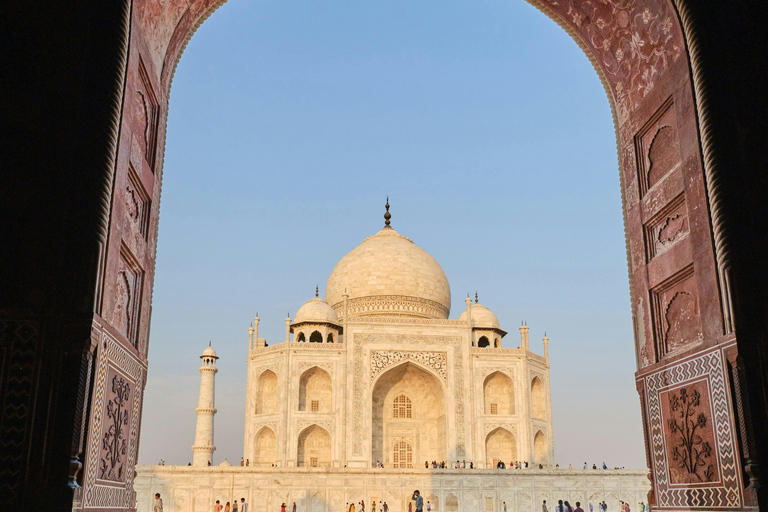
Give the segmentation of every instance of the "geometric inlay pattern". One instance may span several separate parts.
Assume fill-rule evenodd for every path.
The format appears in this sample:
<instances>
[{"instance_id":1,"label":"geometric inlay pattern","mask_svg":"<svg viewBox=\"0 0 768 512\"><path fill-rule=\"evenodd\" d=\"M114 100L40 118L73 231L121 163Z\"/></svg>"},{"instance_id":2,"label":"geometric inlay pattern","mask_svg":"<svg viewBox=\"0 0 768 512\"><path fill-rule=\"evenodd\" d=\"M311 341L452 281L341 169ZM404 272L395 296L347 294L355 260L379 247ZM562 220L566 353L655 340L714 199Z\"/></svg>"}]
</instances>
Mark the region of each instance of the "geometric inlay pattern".
<instances>
[{"instance_id":1,"label":"geometric inlay pattern","mask_svg":"<svg viewBox=\"0 0 768 512\"><path fill-rule=\"evenodd\" d=\"M5 318L0 321L0 389L6 389L5 400L0 411L0 491L4 499L15 500L21 489L23 467L28 448L29 425L34 394L34 384L37 356L38 328L35 322L30 320Z\"/></svg>"},{"instance_id":2,"label":"geometric inlay pattern","mask_svg":"<svg viewBox=\"0 0 768 512\"><path fill-rule=\"evenodd\" d=\"M738 508L742 506L741 483L737 465L735 441L729 414L731 407L722 351L725 347L717 347L711 350L649 375L643 378L647 405L649 430L651 435L652 468L659 508ZM714 439L713 451L720 463L720 475L716 475L711 482L689 483L676 482L670 478L670 461L666 456L668 449L668 439L674 436L675 430L670 431L670 420L674 421L674 417L664 417L664 399L670 396L679 397L686 386L699 385L703 383L708 390L708 404L703 404L702 409L711 411L711 418L706 418L713 423Z\"/></svg>"}]
</instances>

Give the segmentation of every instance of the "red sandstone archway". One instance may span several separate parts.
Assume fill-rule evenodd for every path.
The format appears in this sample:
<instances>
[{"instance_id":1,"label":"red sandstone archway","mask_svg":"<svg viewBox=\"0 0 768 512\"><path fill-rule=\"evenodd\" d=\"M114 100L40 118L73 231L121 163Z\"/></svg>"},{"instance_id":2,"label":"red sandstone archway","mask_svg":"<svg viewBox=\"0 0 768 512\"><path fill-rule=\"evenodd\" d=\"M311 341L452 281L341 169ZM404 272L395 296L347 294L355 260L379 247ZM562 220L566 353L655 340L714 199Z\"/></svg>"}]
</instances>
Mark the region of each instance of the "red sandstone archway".
<instances>
[{"instance_id":1,"label":"red sandstone archway","mask_svg":"<svg viewBox=\"0 0 768 512\"><path fill-rule=\"evenodd\" d=\"M727 373L729 361L733 362L735 344L731 336L731 312L728 300L728 256L717 234L719 227L716 188L712 188L712 168L703 166L707 142L700 137L695 100L690 43L684 36L685 13L667 0L634 0L573 1L536 0L533 4L565 29L590 58L604 85L611 105L616 128L638 371L636 375L645 425L648 464L653 470L654 495L648 500L658 508L679 507L706 499L711 506L740 507L745 504L741 474L732 462L739 458ZM185 46L197 27L222 3L217 0L197 0L189 4L169 2L163 9L150 1L138 2L131 37L143 44L131 45L116 180L106 264L103 316L124 332L125 341L146 352L146 326L142 330L142 297L151 295L152 276L138 270L153 268L154 244L143 248L140 237L145 215L150 216L147 241L155 239L162 163L168 95L175 67ZM698 432L713 450L702 467L679 468L671 448L685 436L670 425L679 413L677 394L684 390L697 396L696 413L704 415L709 427ZM85 487L95 485L94 474L86 474ZM138 330L125 326L138 322Z\"/></svg>"},{"instance_id":2,"label":"red sandstone archway","mask_svg":"<svg viewBox=\"0 0 768 512\"><path fill-rule=\"evenodd\" d=\"M638 371L636 377L642 407L647 454L654 490L648 500L656 509L743 509L756 504L754 459L766 455L752 425L747 381L759 393L764 370L755 370L741 357L765 338L739 342L734 331L733 248L734 221L725 229L722 201L725 179L712 145L715 136L702 61L688 0L533 0L533 4L566 30L585 52L600 76L613 109L618 151ZM24 432L33 415L25 406L75 428L70 475L84 486L74 494L77 508L129 510L145 376L168 98L175 65L194 30L223 2L216 0L137 0L116 3L90 14L115 35L102 38L115 44L99 64L99 115L113 122L103 130L103 173L92 172L82 189L99 193L98 222L83 228L82 238L96 240L80 266L73 264L70 277L92 316L75 307L64 328L67 347L81 347L38 360L38 340L46 339L42 323L26 310L2 314L14 368L30 369L12 374L10 414L21 427L0 425L8 454L0 468L2 475L25 464L25 470L12 473L6 496L38 486L49 503L61 503L62 478L49 480L31 467L54 467L32 440L56 439L56 458L62 454L61 427L54 420L19 441L7 432ZM690 411L703 418L694 444L707 442L710 449L703 465L687 468L673 448L688 434L678 427ZM78 383L77 399L69 402L45 391L35 395L33 383L44 391L49 377L40 367L64 372L50 382ZM110 435L109 418L103 412L119 402L128 408L122 440ZM126 457L117 461L106 458L110 443L126 442ZM18 304L28 304L44 318L47 306L22 294ZM739 294L741 308L760 318ZM40 457L12 455L26 448ZM744 328L764 333L747 320ZM3 307L22 307L6 300ZM85 156L90 147L76 147ZM81 342L88 330L90 343ZM79 474L78 458L85 463Z\"/></svg>"}]
</instances>

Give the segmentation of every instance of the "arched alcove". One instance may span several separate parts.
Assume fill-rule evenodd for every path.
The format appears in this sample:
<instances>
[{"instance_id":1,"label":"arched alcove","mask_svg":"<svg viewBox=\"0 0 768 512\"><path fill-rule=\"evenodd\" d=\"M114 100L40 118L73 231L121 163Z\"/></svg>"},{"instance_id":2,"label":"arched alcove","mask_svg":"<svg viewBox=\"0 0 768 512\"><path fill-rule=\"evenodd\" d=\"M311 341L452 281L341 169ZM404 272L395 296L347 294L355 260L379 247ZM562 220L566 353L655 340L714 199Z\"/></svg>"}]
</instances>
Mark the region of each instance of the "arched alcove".
<instances>
[{"instance_id":1,"label":"arched alcove","mask_svg":"<svg viewBox=\"0 0 768 512\"><path fill-rule=\"evenodd\" d=\"M544 387L539 377L533 377L531 384L531 413L534 418L546 418L546 399Z\"/></svg>"},{"instance_id":2,"label":"arched alcove","mask_svg":"<svg viewBox=\"0 0 768 512\"><path fill-rule=\"evenodd\" d=\"M484 402L485 414L490 415L511 415L515 414L514 390L512 379L503 372L497 371L487 376L484 382L483 388L484 392Z\"/></svg>"},{"instance_id":3,"label":"arched alcove","mask_svg":"<svg viewBox=\"0 0 768 512\"><path fill-rule=\"evenodd\" d=\"M299 411L316 412L330 412L332 409L332 381L330 375L324 370L318 367L312 367L306 371L301 375L299 387Z\"/></svg>"},{"instance_id":4,"label":"arched alcove","mask_svg":"<svg viewBox=\"0 0 768 512\"><path fill-rule=\"evenodd\" d=\"M255 437L254 444L254 455L252 461L252 465L265 467L274 464L276 460L276 439L275 432L268 427L264 427L259 430Z\"/></svg>"},{"instance_id":5,"label":"arched alcove","mask_svg":"<svg viewBox=\"0 0 768 512\"><path fill-rule=\"evenodd\" d=\"M485 444L486 452L486 468L495 468L498 462L502 461L509 465L511 461L517 460L517 449L515 436L505 428L496 428L487 435Z\"/></svg>"},{"instance_id":6,"label":"arched alcove","mask_svg":"<svg viewBox=\"0 0 768 512\"><path fill-rule=\"evenodd\" d=\"M327 339L327 343L334 343L334 337L333 333L328 333Z\"/></svg>"},{"instance_id":7,"label":"arched alcove","mask_svg":"<svg viewBox=\"0 0 768 512\"><path fill-rule=\"evenodd\" d=\"M298 336L296 338L296 342L306 342L306 340L304 332L299 332Z\"/></svg>"},{"instance_id":8,"label":"arched alcove","mask_svg":"<svg viewBox=\"0 0 768 512\"><path fill-rule=\"evenodd\" d=\"M278 380L276 374L270 370L265 370L259 377L257 386L256 407L255 414L269 414L277 412L278 384Z\"/></svg>"},{"instance_id":9,"label":"arched alcove","mask_svg":"<svg viewBox=\"0 0 768 512\"><path fill-rule=\"evenodd\" d=\"M330 467L331 463L331 441L330 434L324 429L316 425L312 425L301 432L298 439L297 464L300 467Z\"/></svg>"},{"instance_id":10,"label":"arched alcove","mask_svg":"<svg viewBox=\"0 0 768 512\"><path fill-rule=\"evenodd\" d=\"M313 331L311 335L310 336L309 342L312 343L322 343L323 339L322 334L318 331Z\"/></svg>"},{"instance_id":11,"label":"arched alcove","mask_svg":"<svg viewBox=\"0 0 768 512\"><path fill-rule=\"evenodd\" d=\"M545 467L548 463L547 448L547 440L545 434L540 430L534 435L534 463L537 465L542 463Z\"/></svg>"},{"instance_id":12,"label":"arched alcove","mask_svg":"<svg viewBox=\"0 0 768 512\"><path fill-rule=\"evenodd\" d=\"M443 385L434 374L410 362L406 362L388 370L376 380L372 394L372 461L380 461L387 466L393 465L395 445L404 442L411 447L412 459L416 465L425 460L446 460L446 423Z\"/></svg>"},{"instance_id":13,"label":"arched alcove","mask_svg":"<svg viewBox=\"0 0 768 512\"><path fill-rule=\"evenodd\" d=\"M485 336L481 336L477 342L477 346L480 348L486 348L490 346L489 338Z\"/></svg>"}]
</instances>

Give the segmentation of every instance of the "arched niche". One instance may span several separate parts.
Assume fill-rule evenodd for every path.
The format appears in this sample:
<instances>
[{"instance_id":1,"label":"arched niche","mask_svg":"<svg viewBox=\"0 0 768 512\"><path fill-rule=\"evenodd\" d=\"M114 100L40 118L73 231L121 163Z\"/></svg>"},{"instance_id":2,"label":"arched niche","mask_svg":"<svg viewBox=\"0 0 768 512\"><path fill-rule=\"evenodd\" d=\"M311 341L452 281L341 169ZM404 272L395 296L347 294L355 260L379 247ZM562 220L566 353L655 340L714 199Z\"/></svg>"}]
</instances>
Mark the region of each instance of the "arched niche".
<instances>
[{"instance_id":1,"label":"arched niche","mask_svg":"<svg viewBox=\"0 0 768 512\"><path fill-rule=\"evenodd\" d=\"M298 336L296 337L296 341L299 342L306 342L306 340L304 332L299 332Z\"/></svg>"},{"instance_id":2,"label":"arched niche","mask_svg":"<svg viewBox=\"0 0 768 512\"><path fill-rule=\"evenodd\" d=\"M330 434L324 429L317 425L313 425L308 427L300 433L298 440L297 463L298 467L330 467L331 463L331 441Z\"/></svg>"},{"instance_id":3,"label":"arched niche","mask_svg":"<svg viewBox=\"0 0 768 512\"><path fill-rule=\"evenodd\" d=\"M543 383L539 377L533 377L531 384L531 413L534 418L546 418L546 400Z\"/></svg>"},{"instance_id":4,"label":"arched niche","mask_svg":"<svg viewBox=\"0 0 768 512\"><path fill-rule=\"evenodd\" d=\"M481 336L477 342L477 346L480 348L486 348L490 346L490 342L487 336Z\"/></svg>"},{"instance_id":5,"label":"arched niche","mask_svg":"<svg viewBox=\"0 0 768 512\"><path fill-rule=\"evenodd\" d=\"M327 343L334 343L334 337L333 333L328 333L327 339Z\"/></svg>"},{"instance_id":6,"label":"arched niche","mask_svg":"<svg viewBox=\"0 0 768 512\"><path fill-rule=\"evenodd\" d=\"M502 372L497 371L492 373L485 378L483 386L484 392L484 402L485 414L490 415L511 415L515 414L514 388L512 380L509 376Z\"/></svg>"},{"instance_id":7,"label":"arched niche","mask_svg":"<svg viewBox=\"0 0 768 512\"><path fill-rule=\"evenodd\" d=\"M517 459L517 449L515 436L506 429L500 427L492 431L487 435L485 444L486 448L486 468L495 468L499 461L504 461L506 465Z\"/></svg>"},{"instance_id":8,"label":"arched niche","mask_svg":"<svg viewBox=\"0 0 768 512\"><path fill-rule=\"evenodd\" d=\"M299 389L299 411L316 412L330 412L332 409L332 381L330 375L324 370L318 367L312 367L306 371L301 375Z\"/></svg>"},{"instance_id":9,"label":"arched niche","mask_svg":"<svg viewBox=\"0 0 768 512\"><path fill-rule=\"evenodd\" d=\"M253 466L270 466L276 462L276 438L275 433L270 427L262 427L256 435L254 441L254 447Z\"/></svg>"},{"instance_id":10,"label":"arched niche","mask_svg":"<svg viewBox=\"0 0 768 512\"><path fill-rule=\"evenodd\" d=\"M547 451L547 440L545 434L540 430L534 435L534 464L542 464L546 466L548 464Z\"/></svg>"},{"instance_id":11,"label":"arched niche","mask_svg":"<svg viewBox=\"0 0 768 512\"><path fill-rule=\"evenodd\" d=\"M323 342L323 338L322 334L318 331L313 331L311 335L310 336L309 342L312 343L321 343Z\"/></svg>"},{"instance_id":12,"label":"arched niche","mask_svg":"<svg viewBox=\"0 0 768 512\"><path fill-rule=\"evenodd\" d=\"M278 380L276 374L270 370L265 370L259 377L257 387L256 407L255 414L269 414L277 412L278 390Z\"/></svg>"},{"instance_id":13,"label":"arched niche","mask_svg":"<svg viewBox=\"0 0 768 512\"><path fill-rule=\"evenodd\" d=\"M405 362L388 370L379 376L374 385L372 395L372 429L371 433L372 461L381 461L385 466L392 467L395 445L404 442L411 445L413 464L427 460L446 460L446 420L444 390L441 381L433 373L411 362Z\"/></svg>"}]
</instances>

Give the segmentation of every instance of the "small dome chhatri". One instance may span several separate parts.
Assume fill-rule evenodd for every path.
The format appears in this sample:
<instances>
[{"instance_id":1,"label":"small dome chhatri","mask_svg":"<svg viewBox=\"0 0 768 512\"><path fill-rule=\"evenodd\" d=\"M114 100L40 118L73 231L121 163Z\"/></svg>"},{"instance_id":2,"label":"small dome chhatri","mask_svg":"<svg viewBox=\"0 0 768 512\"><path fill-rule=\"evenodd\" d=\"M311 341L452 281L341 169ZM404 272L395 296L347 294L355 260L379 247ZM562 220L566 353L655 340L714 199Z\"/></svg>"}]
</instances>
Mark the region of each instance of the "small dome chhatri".
<instances>
[{"instance_id":1,"label":"small dome chhatri","mask_svg":"<svg viewBox=\"0 0 768 512\"><path fill-rule=\"evenodd\" d=\"M209 346L205 348L205 349L201 357L202 358L207 357L211 357L217 359L218 359L218 355L217 357L215 350L211 347L211 342L209 342Z\"/></svg>"},{"instance_id":2,"label":"small dome chhatri","mask_svg":"<svg viewBox=\"0 0 768 512\"><path fill-rule=\"evenodd\" d=\"M500 325L497 316L487 307L478 303L476 294L475 303L469 307L474 328L482 328L499 329ZM465 321L468 319L467 310L466 310L459 316L459 320Z\"/></svg>"},{"instance_id":3,"label":"small dome chhatri","mask_svg":"<svg viewBox=\"0 0 768 512\"><path fill-rule=\"evenodd\" d=\"M329 323L339 325L339 320L337 314L330 305L316 295L314 298L306 302L297 312L293 321L293 325L304 323Z\"/></svg>"},{"instance_id":4,"label":"small dome chhatri","mask_svg":"<svg viewBox=\"0 0 768 512\"><path fill-rule=\"evenodd\" d=\"M339 315L343 314L345 288L349 296L349 315L363 316L390 315L425 318L448 319L451 302L450 286L446 276L438 262L410 239L397 233L390 225L389 204L387 200L384 227L374 235L365 239L361 244L343 257L331 273L326 286L325 300Z\"/></svg>"}]
</instances>

